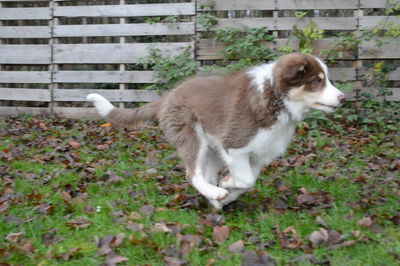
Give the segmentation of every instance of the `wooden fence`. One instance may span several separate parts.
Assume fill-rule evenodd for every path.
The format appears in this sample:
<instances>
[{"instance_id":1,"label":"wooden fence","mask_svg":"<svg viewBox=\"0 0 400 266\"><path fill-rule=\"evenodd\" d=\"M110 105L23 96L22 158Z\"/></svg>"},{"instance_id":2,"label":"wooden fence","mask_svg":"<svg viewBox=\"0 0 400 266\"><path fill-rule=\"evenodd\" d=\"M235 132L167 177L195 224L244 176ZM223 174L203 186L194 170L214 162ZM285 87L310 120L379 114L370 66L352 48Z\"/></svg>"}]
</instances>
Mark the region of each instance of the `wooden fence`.
<instances>
[{"instance_id":1,"label":"wooden fence","mask_svg":"<svg viewBox=\"0 0 400 266\"><path fill-rule=\"evenodd\" d=\"M149 45L156 42L163 55L174 55L191 45L193 57L202 64L222 59L216 54L224 45L211 39L202 39L205 30L195 19L204 12L215 12L220 18L217 27L256 27L267 26L277 38L276 46L291 44L297 46L296 40L288 40L285 35L295 24L301 27L312 20L318 27L328 32L347 31L373 27L381 21L393 21L400 24L400 18L380 15L379 11L387 7L386 0L278 0L272 1L242 0L216 0L213 8L207 7L210 0L184 1L175 1L171 3L141 4L134 0L88 1L74 1L60 0L44 1L0 0L0 115L13 115L21 113L41 114L50 113L65 117L94 117L94 109L83 103L88 93L97 92L123 107L132 102L142 102L151 101L159 97L155 91L137 89L144 84L154 82L154 73L137 67L138 59L146 55ZM365 66L375 60L388 60L398 65L400 56L400 40L386 42L380 49L372 42L362 43L355 54L347 54L337 67L332 68L332 79L353 82L356 89L351 96L355 100L361 91L373 91L373 88L362 88L362 75L365 71ZM394 94L387 99L398 101L400 97L399 89L395 88L400 78L400 70L395 70L388 75ZM315 42L316 52L329 47L333 40L329 38ZM295 18L292 13L297 10L311 11L302 19ZM174 16L170 22L162 21L166 16ZM143 18L154 18L151 23Z\"/></svg>"}]
</instances>

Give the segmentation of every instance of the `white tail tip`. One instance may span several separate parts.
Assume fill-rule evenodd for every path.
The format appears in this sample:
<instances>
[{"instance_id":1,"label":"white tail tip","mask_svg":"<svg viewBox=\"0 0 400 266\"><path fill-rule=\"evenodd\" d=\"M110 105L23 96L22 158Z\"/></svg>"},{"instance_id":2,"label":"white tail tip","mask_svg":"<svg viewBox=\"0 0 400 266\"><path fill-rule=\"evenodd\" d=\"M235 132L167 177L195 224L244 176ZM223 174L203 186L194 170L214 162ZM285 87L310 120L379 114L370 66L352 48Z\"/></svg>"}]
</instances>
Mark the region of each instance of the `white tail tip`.
<instances>
[{"instance_id":1,"label":"white tail tip","mask_svg":"<svg viewBox=\"0 0 400 266\"><path fill-rule=\"evenodd\" d=\"M86 99L91 102L92 102L96 109L99 114L103 117L107 116L111 111L111 110L115 108L109 101L102 96L96 93L92 93L88 95L87 95Z\"/></svg>"}]
</instances>

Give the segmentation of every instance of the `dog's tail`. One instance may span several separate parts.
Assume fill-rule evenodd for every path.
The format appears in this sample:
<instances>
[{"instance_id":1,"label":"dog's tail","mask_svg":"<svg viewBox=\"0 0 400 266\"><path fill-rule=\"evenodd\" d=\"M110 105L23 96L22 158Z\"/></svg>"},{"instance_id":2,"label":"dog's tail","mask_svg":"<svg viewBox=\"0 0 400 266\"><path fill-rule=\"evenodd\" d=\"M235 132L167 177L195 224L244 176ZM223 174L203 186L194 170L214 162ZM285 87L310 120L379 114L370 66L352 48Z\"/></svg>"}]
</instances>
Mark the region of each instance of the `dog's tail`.
<instances>
[{"instance_id":1,"label":"dog's tail","mask_svg":"<svg viewBox=\"0 0 400 266\"><path fill-rule=\"evenodd\" d=\"M148 121L153 121L157 120L158 115L157 115L161 105L162 100L155 101L138 108L128 109L121 109L114 106L106 99L102 96L96 93L92 93L86 96L88 101L92 102L96 109L99 114L103 117L109 122L121 126L134 126L142 123Z\"/></svg>"}]
</instances>

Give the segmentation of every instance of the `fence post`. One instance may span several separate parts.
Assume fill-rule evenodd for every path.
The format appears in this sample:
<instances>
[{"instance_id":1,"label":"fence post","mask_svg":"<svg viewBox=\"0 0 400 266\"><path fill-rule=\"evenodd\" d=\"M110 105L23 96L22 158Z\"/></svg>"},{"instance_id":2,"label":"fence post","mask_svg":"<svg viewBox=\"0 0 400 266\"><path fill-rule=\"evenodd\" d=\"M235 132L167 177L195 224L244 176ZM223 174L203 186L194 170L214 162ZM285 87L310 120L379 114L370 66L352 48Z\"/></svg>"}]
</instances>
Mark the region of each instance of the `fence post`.
<instances>
[{"instance_id":1,"label":"fence post","mask_svg":"<svg viewBox=\"0 0 400 266\"><path fill-rule=\"evenodd\" d=\"M125 64L121 64L119 65L120 77L122 78L126 69L126 65ZM125 90L126 88L126 84L121 82L119 85L119 90ZM120 37L120 44L125 44L126 40L127 39L123 36L124 37ZM120 25L126 23L126 19L125 17L121 17L120 20ZM120 108L124 108L125 106L126 105L122 102L120 102L119 105ZM125 0L120 0L120 5L124 5L125 4Z\"/></svg>"},{"instance_id":2,"label":"fence post","mask_svg":"<svg viewBox=\"0 0 400 266\"><path fill-rule=\"evenodd\" d=\"M363 61L359 59L359 46L357 43L356 52L356 61L353 62L353 67L355 67L356 73L355 89L356 95L355 93L356 101L356 106L358 112L358 101L360 100L361 96L362 81L361 80L361 73L360 75L363 65ZM361 2L362 1L358 0L358 9L354 11L353 16L356 17L357 23L357 30L360 30L360 19L364 14L364 10L362 9Z\"/></svg>"},{"instance_id":3,"label":"fence post","mask_svg":"<svg viewBox=\"0 0 400 266\"><path fill-rule=\"evenodd\" d=\"M59 19L54 16L54 10L56 6L58 6L57 0L51 0L49 4L50 4L51 17L50 22L51 35L49 41L51 56L51 60L49 68L50 74L50 78L51 78L49 86L50 94L50 101L49 106L51 115L52 114L54 114L54 107L57 105L54 100L54 90L58 88L58 84L55 83L54 78L55 72L59 71L58 70L58 65L54 63L54 47L58 42L58 41L54 36L54 29L55 25L58 25L59 21L57 20Z\"/></svg>"}]
</instances>

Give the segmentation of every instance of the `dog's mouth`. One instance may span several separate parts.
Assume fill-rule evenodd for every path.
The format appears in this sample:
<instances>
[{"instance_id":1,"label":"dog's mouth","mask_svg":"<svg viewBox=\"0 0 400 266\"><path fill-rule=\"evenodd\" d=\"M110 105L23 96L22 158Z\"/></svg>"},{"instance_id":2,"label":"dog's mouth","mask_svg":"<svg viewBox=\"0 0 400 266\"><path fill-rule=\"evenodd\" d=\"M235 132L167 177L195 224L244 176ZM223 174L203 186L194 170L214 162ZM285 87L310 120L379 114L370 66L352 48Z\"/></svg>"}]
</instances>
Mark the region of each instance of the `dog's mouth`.
<instances>
[{"instance_id":1,"label":"dog's mouth","mask_svg":"<svg viewBox=\"0 0 400 266\"><path fill-rule=\"evenodd\" d=\"M314 103L318 106L322 107L323 109L327 109L331 111L333 111L340 107L340 105L329 105L318 102Z\"/></svg>"}]
</instances>

